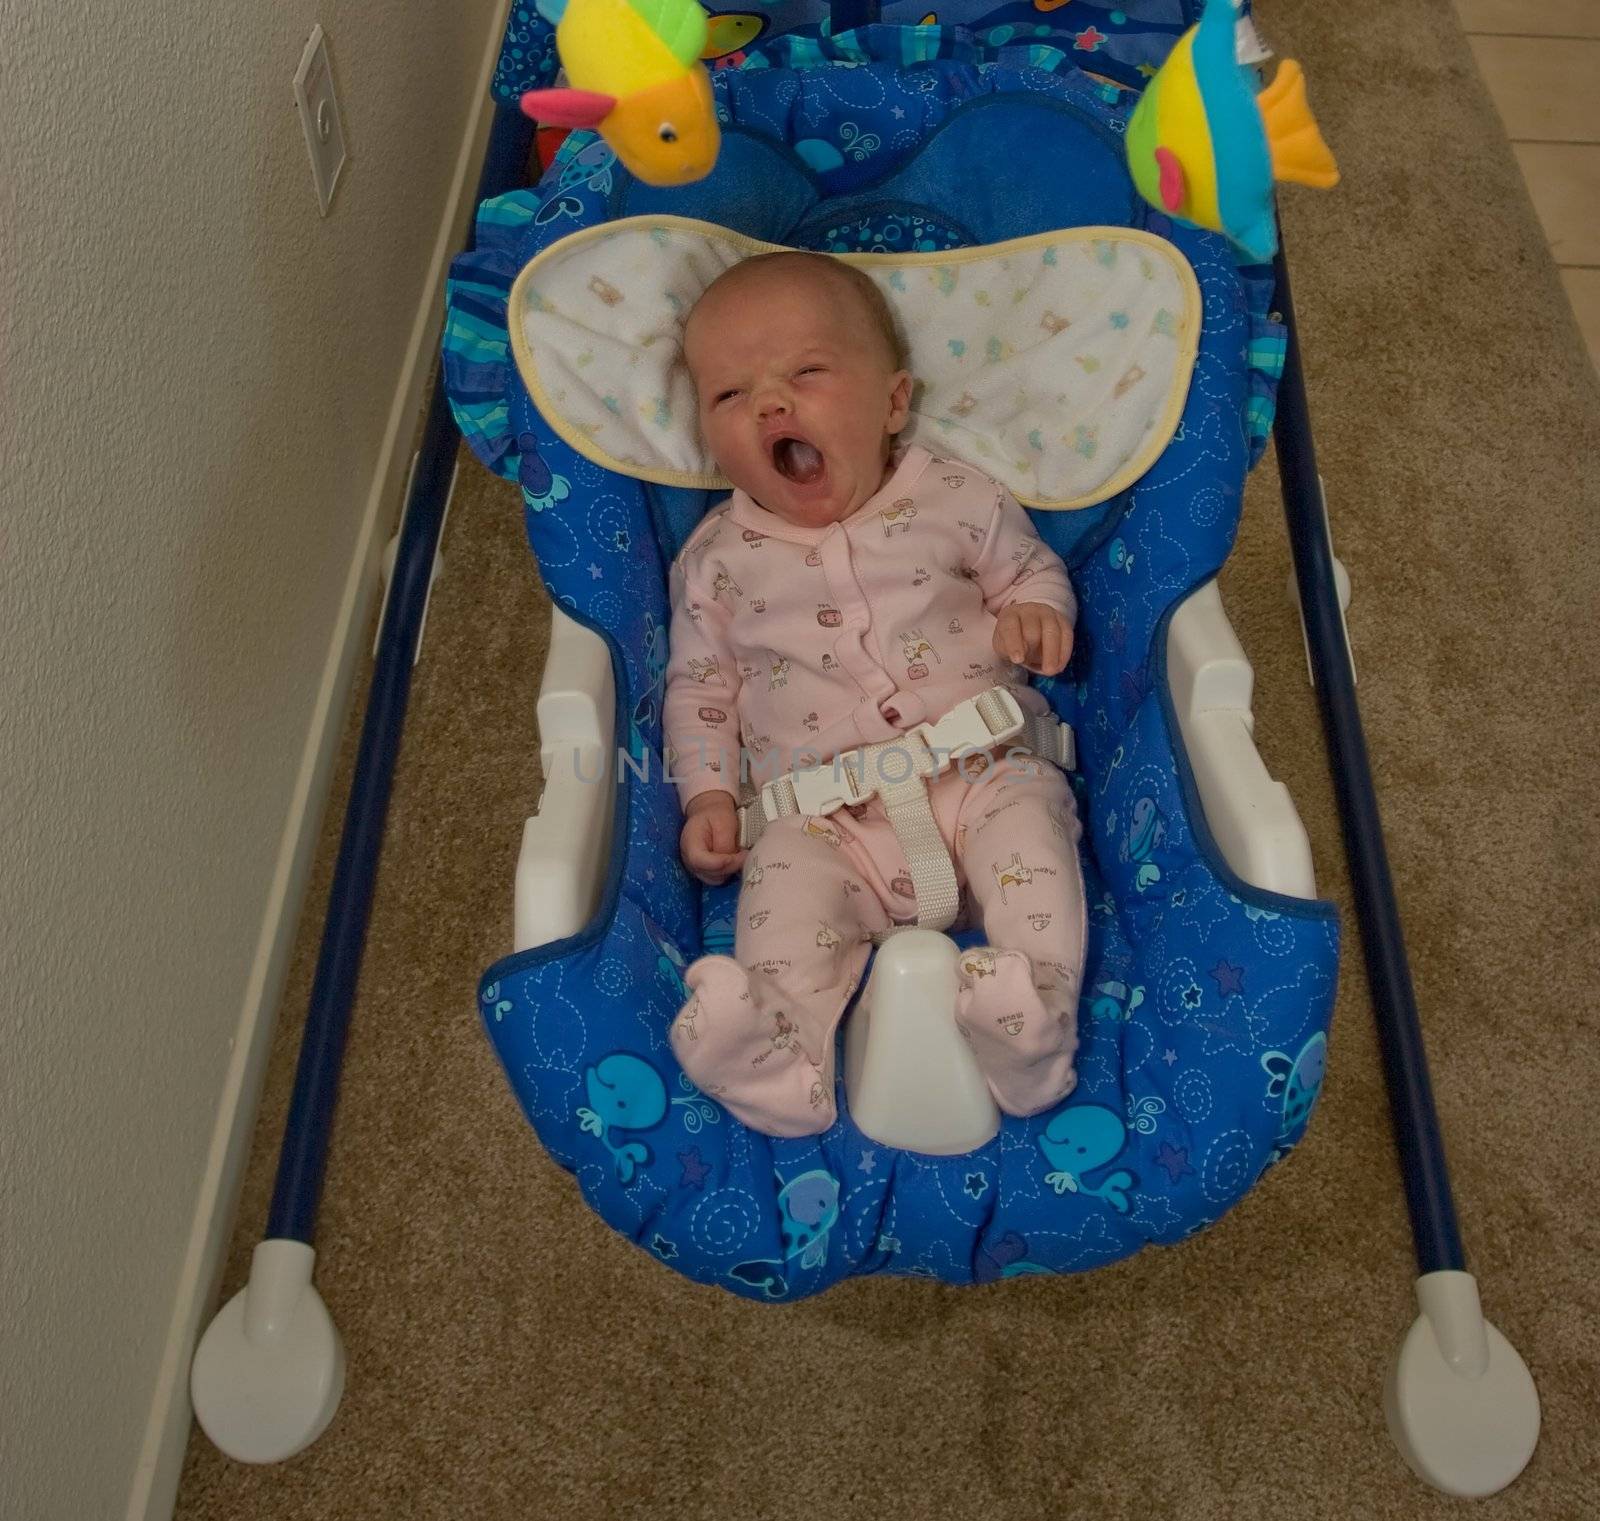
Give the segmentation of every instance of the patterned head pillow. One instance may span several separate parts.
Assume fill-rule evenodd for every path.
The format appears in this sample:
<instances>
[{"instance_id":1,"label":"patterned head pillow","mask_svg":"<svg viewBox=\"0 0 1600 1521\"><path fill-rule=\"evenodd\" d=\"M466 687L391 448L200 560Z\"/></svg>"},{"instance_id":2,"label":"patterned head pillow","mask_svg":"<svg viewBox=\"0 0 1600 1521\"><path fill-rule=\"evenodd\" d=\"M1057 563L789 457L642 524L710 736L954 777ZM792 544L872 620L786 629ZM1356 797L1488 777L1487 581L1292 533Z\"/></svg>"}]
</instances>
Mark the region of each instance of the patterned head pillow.
<instances>
[{"instance_id":1,"label":"patterned head pillow","mask_svg":"<svg viewBox=\"0 0 1600 1521\"><path fill-rule=\"evenodd\" d=\"M974 463L1035 508L1082 508L1103 501L1138 480L1166 447L1182 413L1197 350L1201 305L1194 272L1174 245L1140 230L1104 227L1072 229L949 252L837 256L863 269L880 286L907 338L915 386L905 439ZM587 229L546 248L520 273L510 296L509 326L516 363L533 399L554 430L576 450L608 469L658 483L707 489L726 487L700 437L693 386L681 358L682 323L701 293L731 264L774 248L707 223L672 217L637 217Z\"/></svg>"}]
</instances>

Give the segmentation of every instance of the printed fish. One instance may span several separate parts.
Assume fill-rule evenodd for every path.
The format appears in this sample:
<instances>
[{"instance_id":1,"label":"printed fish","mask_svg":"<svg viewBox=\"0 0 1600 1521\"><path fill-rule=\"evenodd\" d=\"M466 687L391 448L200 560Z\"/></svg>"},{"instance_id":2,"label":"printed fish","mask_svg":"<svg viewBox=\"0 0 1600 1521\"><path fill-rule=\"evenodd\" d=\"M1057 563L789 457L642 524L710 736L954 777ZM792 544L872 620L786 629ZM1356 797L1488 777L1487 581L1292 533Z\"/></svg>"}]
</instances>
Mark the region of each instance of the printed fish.
<instances>
[{"instance_id":1,"label":"printed fish","mask_svg":"<svg viewBox=\"0 0 1600 1521\"><path fill-rule=\"evenodd\" d=\"M1317 1032L1304 1043L1297 1056L1292 1059L1284 1051L1270 1051L1261 1056L1261 1064L1269 1079L1267 1094L1269 1099L1283 1098L1277 1142L1280 1146L1304 1126L1316 1101L1326 1072L1327 1040L1324 1032Z\"/></svg>"},{"instance_id":2,"label":"printed fish","mask_svg":"<svg viewBox=\"0 0 1600 1521\"><path fill-rule=\"evenodd\" d=\"M668 1111L667 1093L660 1077L648 1063L626 1052L613 1052L585 1071L585 1084L589 1107L576 1110L582 1132L596 1136L614 1159L617 1178L624 1185L632 1182L639 1167L649 1165L654 1158L650 1147L638 1140L624 1141L619 1132L648 1130L659 1124Z\"/></svg>"},{"instance_id":3,"label":"printed fish","mask_svg":"<svg viewBox=\"0 0 1600 1521\"><path fill-rule=\"evenodd\" d=\"M782 1187L777 1200L783 1249L782 1262L765 1259L743 1262L730 1269L730 1275L759 1290L768 1298L782 1298L789 1287L782 1268L798 1257L801 1269L815 1268L825 1262L830 1229L839 1219L839 1181L823 1168L805 1172Z\"/></svg>"},{"instance_id":4,"label":"printed fish","mask_svg":"<svg viewBox=\"0 0 1600 1521\"><path fill-rule=\"evenodd\" d=\"M1115 1112L1099 1105L1075 1105L1057 1112L1038 1139L1038 1145L1054 1168L1044 1179L1060 1195L1067 1192L1099 1198L1117 1213L1126 1215L1130 1210L1129 1190L1139 1185L1138 1175L1120 1168L1106 1175L1099 1184L1089 1185L1083 1176L1112 1162L1127 1145L1127 1129Z\"/></svg>"},{"instance_id":5,"label":"printed fish","mask_svg":"<svg viewBox=\"0 0 1600 1521\"><path fill-rule=\"evenodd\" d=\"M637 178L656 185L677 185L699 180L711 171L721 142L708 73L699 59L708 44L707 14L695 0L538 0L539 13L556 25L557 47L570 87L527 91L519 102L524 113L543 124L597 129Z\"/></svg>"},{"instance_id":6,"label":"printed fish","mask_svg":"<svg viewBox=\"0 0 1600 1521\"><path fill-rule=\"evenodd\" d=\"M1266 56L1248 19L1237 15L1238 0L1209 0L1198 24L1183 35L1151 79L1127 126L1126 141L1130 172L1141 195L1155 207L1194 225L1226 235L1252 263L1270 261L1278 246L1272 187L1276 179L1327 189L1338 182L1338 171L1307 104L1303 74L1296 62L1284 59L1270 85L1258 92L1250 65Z\"/></svg>"}]
</instances>

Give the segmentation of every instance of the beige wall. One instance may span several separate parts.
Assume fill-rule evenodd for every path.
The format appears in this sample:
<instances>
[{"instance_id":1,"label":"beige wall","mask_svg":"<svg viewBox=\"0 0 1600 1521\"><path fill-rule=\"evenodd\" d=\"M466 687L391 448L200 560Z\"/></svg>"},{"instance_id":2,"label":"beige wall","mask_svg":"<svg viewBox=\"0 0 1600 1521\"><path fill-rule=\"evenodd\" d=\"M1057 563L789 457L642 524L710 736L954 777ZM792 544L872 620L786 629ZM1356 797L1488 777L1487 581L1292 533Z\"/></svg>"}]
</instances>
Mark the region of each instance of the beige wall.
<instances>
[{"instance_id":1,"label":"beige wall","mask_svg":"<svg viewBox=\"0 0 1600 1521\"><path fill-rule=\"evenodd\" d=\"M441 225L468 161L504 0L219 0L213 4L88 5L87 0L6 0L0 8L0 1078L0 1432L0 1512L32 1521L88 1521L170 1498L173 1410L182 1419L183 1357L231 1198L241 1119L248 1123L264 1026L275 1012L282 918L292 925L301 869L298 840L320 812L324 719L338 710L373 583L368 569L396 514L416 388L406 362L434 341L418 318L451 236ZM352 157L329 219L320 220L289 84L314 22L330 34Z\"/></svg>"}]
</instances>

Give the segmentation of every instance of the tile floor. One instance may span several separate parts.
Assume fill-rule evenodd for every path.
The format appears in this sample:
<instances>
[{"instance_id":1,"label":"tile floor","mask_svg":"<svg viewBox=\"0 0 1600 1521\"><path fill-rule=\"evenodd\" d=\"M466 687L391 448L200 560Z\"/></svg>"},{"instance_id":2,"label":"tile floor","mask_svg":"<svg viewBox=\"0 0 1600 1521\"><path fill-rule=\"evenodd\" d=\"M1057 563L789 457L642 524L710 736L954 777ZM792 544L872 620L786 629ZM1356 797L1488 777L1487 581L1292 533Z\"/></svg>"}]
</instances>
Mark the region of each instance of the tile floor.
<instances>
[{"instance_id":1,"label":"tile floor","mask_svg":"<svg viewBox=\"0 0 1600 1521\"><path fill-rule=\"evenodd\" d=\"M1505 125L1591 355L1600 368L1600 0L1454 0L1489 91Z\"/></svg>"}]
</instances>

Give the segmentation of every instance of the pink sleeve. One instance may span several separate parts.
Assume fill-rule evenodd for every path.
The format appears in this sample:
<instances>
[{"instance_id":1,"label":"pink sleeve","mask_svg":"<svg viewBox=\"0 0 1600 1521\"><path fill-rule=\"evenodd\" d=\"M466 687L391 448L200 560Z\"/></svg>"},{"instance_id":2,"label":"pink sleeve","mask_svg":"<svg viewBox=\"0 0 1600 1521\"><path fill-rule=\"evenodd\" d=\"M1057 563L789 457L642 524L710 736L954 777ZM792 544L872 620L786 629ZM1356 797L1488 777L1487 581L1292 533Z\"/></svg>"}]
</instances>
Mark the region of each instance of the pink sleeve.
<instances>
[{"instance_id":1,"label":"pink sleeve","mask_svg":"<svg viewBox=\"0 0 1600 1521\"><path fill-rule=\"evenodd\" d=\"M1076 621L1077 603L1064 562L1040 538L1030 519L1009 491L997 487L999 495L989 532L973 567L989 613L996 614L1015 603L1038 602L1057 609L1070 624Z\"/></svg>"},{"instance_id":2,"label":"pink sleeve","mask_svg":"<svg viewBox=\"0 0 1600 1521\"><path fill-rule=\"evenodd\" d=\"M671 573L672 614L663 713L663 731L672 775L679 788L680 804L686 808L695 795L719 789L737 798L739 778L739 743L738 697L741 684L736 661L726 637L729 615L698 577L700 567L681 557Z\"/></svg>"}]
</instances>

